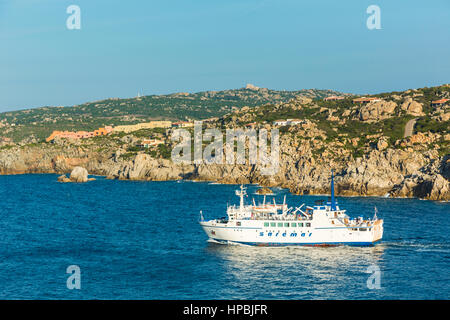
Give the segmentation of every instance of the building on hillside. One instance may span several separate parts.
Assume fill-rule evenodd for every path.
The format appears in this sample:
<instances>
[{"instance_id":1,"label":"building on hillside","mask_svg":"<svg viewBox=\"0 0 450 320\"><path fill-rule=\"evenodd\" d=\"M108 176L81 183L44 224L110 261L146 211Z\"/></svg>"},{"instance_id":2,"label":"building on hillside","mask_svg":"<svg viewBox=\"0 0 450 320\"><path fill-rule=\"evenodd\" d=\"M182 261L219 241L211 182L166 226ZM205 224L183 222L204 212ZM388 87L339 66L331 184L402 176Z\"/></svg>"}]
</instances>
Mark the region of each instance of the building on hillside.
<instances>
[{"instance_id":1,"label":"building on hillside","mask_svg":"<svg viewBox=\"0 0 450 320\"><path fill-rule=\"evenodd\" d=\"M288 125L288 121L286 120L276 120L272 123L276 126L284 126Z\"/></svg>"},{"instance_id":2,"label":"building on hillside","mask_svg":"<svg viewBox=\"0 0 450 320\"><path fill-rule=\"evenodd\" d=\"M58 138L73 139L77 140L78 139L82 139L89 138L97 136L103 136L108 134L112 132L112 127L110 126L105 126L107 127L96 129L98 130L90 131L91 132L85 131L79 131L75 132L67 131L60 131L56 130L52 132L50 136L46 138L46 141L49 142L53 140L58 137Z\"/></svg>"},{"instance_id":3,"label":"building on hillside","mask_svg":"<svg viewBox=\"0 0 450 320\"><path fill-rule=\"evenodd\" d=\"M440 100L436 100L431 102L431 106L441 106L445 104L446 104L446 102L450 101L450 99L438 99Z\"/></svg>"},{"instance_id":4,"label":"building on hillside","mask_svg":"<svg viewBox=\"0 0 450 320\"><path fill-rule=\"evenodd\" d=\"M143 140L138 146L146 148L150 148L150 147L159 145L160 144L164 144L164 141L157 139L145 139L147 140Z\"/></svg>"},{"instance_id":5,"label":"building on hillside","mask_svg":"<svg viewBox=\"0 0 450 320\"><path fill-rule=\"evenodd\" d=\"M357 103L362 104L372 102L377 102L381 101L381 99L376 97L363 97L359 98L353 99L353 103Z\"/></svg>"},{"instance_id":6,"label":"building on hillside","mask_svg":"<svg viewBox=\"0 0 450 320\"><path fill-rule=\"evenodd\" d=\"M180 121L172 123L172 127L177 128L181 128L192 127L194 126L194 122L184 121Z\"/></svg>"},{"instance_id":7,"label":"building on hillside","mask_svg":"<svg viewBox=\"0 0 450 320\"><path fill-rule=\"evenodd\" d=\"M345 99L346 98L342 96L338 96L334 95L332 96L330 96L323 99L325 101L333 101Z\"/></svg>"},{"instance_id":8,"label":"building on hillside","mask_svg":"<svg viewBox=\"0 0 450 320\"><path fill-rule=\"evenodd\" d=\"M301 119L287 119L288 125L296 125L300 124L305 123L305 121Z\"/></svg>"},{"instance_id":9,"label":"building on hillside","mask_svg":"<svg viewBox=\"0 0 450 320\"><path fill-rule=\"evenodd\" d=\"M110 126L105 126L104 128L100 128L96 130L94 130L93 135L93 136L106 135L112 132L113 132L113 128Z\"/></svg>"},{"instance_id":10,"label":"building on hillside","mask_svg":"<svg viewBox=\"0 0 450 320\"><path fill-rule=\"evenodd\" d=\"M305 123L305 120L299 119L289 119L285 120L277 120L272 123L276 126L288 126L297 125Z\"/></svg>"}]
</instances>

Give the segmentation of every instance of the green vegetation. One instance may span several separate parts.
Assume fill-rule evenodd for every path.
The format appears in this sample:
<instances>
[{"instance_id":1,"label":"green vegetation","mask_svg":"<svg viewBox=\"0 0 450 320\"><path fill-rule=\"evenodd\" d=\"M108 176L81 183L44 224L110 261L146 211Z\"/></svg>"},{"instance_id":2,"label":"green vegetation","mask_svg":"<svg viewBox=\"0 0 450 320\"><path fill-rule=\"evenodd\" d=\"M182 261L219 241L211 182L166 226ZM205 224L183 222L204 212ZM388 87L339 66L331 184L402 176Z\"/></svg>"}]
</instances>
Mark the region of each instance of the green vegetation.
<instances>
[{"instance_id":1,"label":"green vegetation","mask_svg":"<svg viewBox=\"0 0 450 320\"><path fill-rule=\"evenodd\" d=\"M136 156L137 154L137 152L129 152L122 154L118 157L123 159L126 160L130 160Z\"/></svg>"},{"instance_id":2,"label":"green vegetation","mask_svg":"<svg viewBox=\"0 0 450 320\"><path fill-rule=\"evenodd\" d=\"M127 148L127 152L138 152L142 150L144 150L144 148L139 146L134 146L132 145Z\"/></svg>"},{"instance_id":3,"label":"green vegetation","mask_svg":"<svg viewBox=\"0 0 450 320\"><path fill-rule=\"evenodd\" d=\"M414 129L418 132L427 132L429 131L435 133L442 133L440 134L448 133L450 129L450 121L444 121L440 122L436 120L431 119L431 117L427 116L423 117L422 117L417 120Z\"/></svg>"},{"instance_id":4,"label":"green vegetation","mask_svg":"<svg viewBox=\"0 0 450 320\"><path fill-rule=\"evenodd\" d=\"M160 134L164 135L167 129L165 128L153 128L149 129L142 129L128 133L136 137L141 138L146 138L155 136L155 134Z\"/></svg>"},{"instance_id":5,"label":"green vegetation","mask_svg":"<svg viewBox=\"0 0 450 320\"><path fill-rule=\"evenodd\" d=\"M256 123L259 128L280 119L297 119L306 120L306 125L282 126L278 128L284 139L288 135L310 146L315 159L325 152L328 158L349 157L357 158L380 146L386 148L386 143L378 144L380 137L384 136L388 147L402 149L412 146L397 142L403 138L406 123L413 118L418 118L413 132L424 132L439 133L442 137L440 141L434 141L431 145L413 146L419 150L436 148L441 156L449 153L449 142L444 140L444 136L449 133L450 121L439 121L448 109L431 107L431 101L450 96L450 86L433 87L399 92L383 93L375 95L398 105L392 113L377 115L383 109L370 110L373 122L360 120L361 106L353 104L352 95L337 101L322 101L323 96L340 93L324 90L282 91L241 89L190 94L178 94L159 96L152 96L130 99L111 99L70 107L49 107L11 112L0 113L0 137L10 137L16 142L20 141L21 148L30 147L43 147L43 139L54 130L91 130L108 125L130 124L158 119L176 120L201 119L222 116L216 122L203 122L203 130L212 126L220 129L225 137L226 128L243 128L250 123ZM116 132L106 136L99 136L78 141L76 145L82 149L94 148L100 153L116 150L119 146L127 151L119 156L123 159L130 159L143 152L155 158L170 159L173 145L167 135L168 129L164 128L143 129L128 133ZM402 103L410 97L422 104L425 116L419 117L408 115L401 108ZM147 149L137 143L149 138L170 141ZM294 100L286 102L300 94L305 94L313 99L309 102ZM5 138L0 150L6 150L13 148ZM58 144L46 143L45 147L58 148ZM193 128L184 128L190 132L193 140ZM211 142L203 140L203 148ZM191 146L193 152L194 145L192 141ZM287 150L281 150L285 155Z\"/></svg>"},{"instance_id":6,"label":"green vegetation","mask_svg":"<svg viewBox=\"0 0 450 320\"><path fill-rule=\"evenodd\" d=\"M157 148L159 153L160 154L162 158L166 159L170 159L171 157L171 148L164 144L159 144Z\"/></svg>"}]
</instances>

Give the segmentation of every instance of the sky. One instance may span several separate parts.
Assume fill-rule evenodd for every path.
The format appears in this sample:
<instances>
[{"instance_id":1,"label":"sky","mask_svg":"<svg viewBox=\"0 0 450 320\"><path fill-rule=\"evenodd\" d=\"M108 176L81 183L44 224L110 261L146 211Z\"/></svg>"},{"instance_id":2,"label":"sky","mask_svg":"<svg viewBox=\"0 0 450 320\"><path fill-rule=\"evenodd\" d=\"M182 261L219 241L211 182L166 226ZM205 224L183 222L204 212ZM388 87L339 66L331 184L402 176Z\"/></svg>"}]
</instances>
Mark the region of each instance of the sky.
<instances>
[{"instance_id":1,"label":"sky","mask_svg":"<svg viewBox=\"0 0 450 320\"><path fill-rule=\"evenodd\" d=\"M248 83L276 90L329 89L361 94L396 91L450 83L450 0L421 1L411 0L347 0L343 1L329 0L304 1L298 0L195 0L187 1L113 0L0 0L0 112L42 106L66 106L113 97L125 98L143 95L230 89L243 87ZM69 30L65 24L68 17L67 6L79 5L81 26L80 30ZM379 5L381 29L368 30L367 19L372 15L365 12L370 5Z\"/></svg>"}]
</instances>

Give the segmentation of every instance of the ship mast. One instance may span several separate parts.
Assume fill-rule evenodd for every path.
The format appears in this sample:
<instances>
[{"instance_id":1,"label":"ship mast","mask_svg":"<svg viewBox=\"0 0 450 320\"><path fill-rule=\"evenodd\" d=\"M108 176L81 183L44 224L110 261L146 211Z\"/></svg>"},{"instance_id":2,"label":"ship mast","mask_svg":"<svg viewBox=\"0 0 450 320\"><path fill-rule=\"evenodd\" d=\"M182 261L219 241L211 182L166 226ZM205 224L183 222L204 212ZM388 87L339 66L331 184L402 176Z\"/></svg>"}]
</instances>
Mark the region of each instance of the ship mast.
<instances>
[{"instance_id":1,"label":"ship mast","mask_svg":"<svg viewBox=\"0 0 450 320\"><path fill-rule=\"evenodd\" d=\"M332 168L331 185L331 211L336 211L336 204L334 192L334 172Z\"/></svg>"},{"instance_id":2,"label":"ship mast","mask_svg":"<svg viewBox=\"0 0 450 320\"><path fill-rule=\"evenodd\" d=\"M236 191L236 196L237 194L240 198L240 211L242 212L244 209L244 195L246 195L245 189L242 184L239 190L241 191L237 190Z\"/></svg>"}]
</instances>

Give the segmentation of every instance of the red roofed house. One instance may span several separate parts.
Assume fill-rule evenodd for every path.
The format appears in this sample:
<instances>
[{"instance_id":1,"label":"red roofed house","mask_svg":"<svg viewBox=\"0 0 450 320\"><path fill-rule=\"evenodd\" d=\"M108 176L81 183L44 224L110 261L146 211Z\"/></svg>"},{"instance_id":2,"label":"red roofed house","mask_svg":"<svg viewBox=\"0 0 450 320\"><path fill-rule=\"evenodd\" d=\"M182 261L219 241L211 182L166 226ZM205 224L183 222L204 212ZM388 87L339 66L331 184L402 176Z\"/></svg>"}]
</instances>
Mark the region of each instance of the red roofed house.
<instances>
[{"instance_id":1,"label":"red roofed house","mask_svg":"<svg viewBox=\"0 0 450 320\"><path fill-rule=\"evenodd\" d=\"M176 122L172 123L172 127L180 128L189 127L193 127L194 125L194 123L189 121L178 121L180 122Z\"/></svg>"},{"instance_id":2,"label":"red roofed house","mask_svg":"<svg viewBox=\"0 0 450 320\"><path fill-rule=\"evenodd\" d=\"M363 97L359 98L353 99L353 103L360 103L360 104L372 102L376 102L381 101L381 99L376 97Z\"/></svg>"},{"instance_id":3,"label":"red roofed house","mask_svg":"<svg viewBox=\"0 0 450 320\"><path fill-rule=\"evenodd\" d=\"M436 100L431 102L431 106L439 106L443 105L448 101L450 100L450 99L439 99L441 100Z\"/></svg>"}]
</instances>

